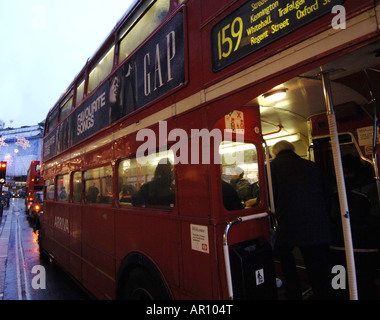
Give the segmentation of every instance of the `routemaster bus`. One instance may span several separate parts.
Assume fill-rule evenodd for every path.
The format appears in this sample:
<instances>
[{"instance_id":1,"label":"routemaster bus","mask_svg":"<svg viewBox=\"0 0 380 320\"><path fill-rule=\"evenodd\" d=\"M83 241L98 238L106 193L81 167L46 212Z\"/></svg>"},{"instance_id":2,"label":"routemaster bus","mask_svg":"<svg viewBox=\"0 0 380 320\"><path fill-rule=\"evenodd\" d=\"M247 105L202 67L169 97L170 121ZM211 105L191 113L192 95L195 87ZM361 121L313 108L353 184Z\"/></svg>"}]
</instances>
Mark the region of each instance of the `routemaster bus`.
<instances>
[{"instance_id":1,"label":"routemaster bus","mask_svg":"<svg viewBox=\"0 0 380 320\"><path fill-rule=\"evenodd\" d=\"M33 201L34 196L35 192L40 191L42 191L44 187L43 177L41 173L41 168L40 161L32 161L29 168L27 172L26 189L25 204L26 208L26 212L28 212Z\"/></svg>"},{"instance_id":2,"label":"routemaster bus","mask_svg":"<svg viewBox=\"0 0 380 320\"><path fill-rule=\"evenodd\" d=\"M299 155L319 163L332 181L341 171L332 140L341 134L342 154L351 154L370 170L373 184L378 188L377 109L374 98L379 90L378 72L380 63L379 21L380 3L374 0L257 1L235 0L204 1L200 0L137 0L129 9L47 115L43 145L43 175L45 180L44 213L41 217L40 246L98 299L278 299L276 277L280 277L272 251L272 239L276 226L270 175L270 148L278 139L292 141ZM252 187L250 197L243 200L229 182L242 173ZM328 124L326 114L336 120L336 132ZM344 244L342 250L349 255L354 251L352 245Z\"/></svg>"}]
</instances>

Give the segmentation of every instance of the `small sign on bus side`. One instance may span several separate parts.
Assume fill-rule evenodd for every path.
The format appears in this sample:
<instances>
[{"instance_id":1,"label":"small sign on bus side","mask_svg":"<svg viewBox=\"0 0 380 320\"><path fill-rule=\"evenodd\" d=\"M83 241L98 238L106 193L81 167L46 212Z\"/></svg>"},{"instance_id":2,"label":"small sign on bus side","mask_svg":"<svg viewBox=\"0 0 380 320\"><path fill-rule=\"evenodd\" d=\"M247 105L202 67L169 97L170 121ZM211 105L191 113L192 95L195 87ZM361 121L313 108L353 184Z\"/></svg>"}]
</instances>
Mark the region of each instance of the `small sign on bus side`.
<instances>
[{"instance_id":1,"label":"small sign on bus side","mask_svg":"<svg viewBox=\"0 0 380 320\"><path fill-rule=\"evenodd\" d=\"M190 224L191 238L191 244L192 250L198 251L200 252L210 254L209 247L208 226L196 225Z\"/></svg>"}]
</instances>

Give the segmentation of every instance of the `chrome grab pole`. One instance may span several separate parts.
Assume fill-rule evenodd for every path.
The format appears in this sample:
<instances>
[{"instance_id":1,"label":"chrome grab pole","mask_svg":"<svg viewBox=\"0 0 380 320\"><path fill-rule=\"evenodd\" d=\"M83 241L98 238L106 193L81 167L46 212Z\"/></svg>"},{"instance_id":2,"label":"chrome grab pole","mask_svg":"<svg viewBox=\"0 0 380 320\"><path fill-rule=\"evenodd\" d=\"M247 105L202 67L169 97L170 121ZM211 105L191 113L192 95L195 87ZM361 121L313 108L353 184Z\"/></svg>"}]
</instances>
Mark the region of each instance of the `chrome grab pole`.
<instances>
[{"instance_id":1,"label":"chrome grab pole","mask_svg":"<svg viewBox=\"0 0 380 320\"><path fill-rule=\"evenodd\" d=\"M347 271L349 286L350 300L358 300L357 288L355 263L350 221L350 217L347 199L346 188L344 178L339 141L335 114L333 105L331 85L328 73L324 72L321 67L321 73L324 93L327 111L333 157L335 169L341 213L345 250L346 255Z\"/></svg>"}]
</instances>

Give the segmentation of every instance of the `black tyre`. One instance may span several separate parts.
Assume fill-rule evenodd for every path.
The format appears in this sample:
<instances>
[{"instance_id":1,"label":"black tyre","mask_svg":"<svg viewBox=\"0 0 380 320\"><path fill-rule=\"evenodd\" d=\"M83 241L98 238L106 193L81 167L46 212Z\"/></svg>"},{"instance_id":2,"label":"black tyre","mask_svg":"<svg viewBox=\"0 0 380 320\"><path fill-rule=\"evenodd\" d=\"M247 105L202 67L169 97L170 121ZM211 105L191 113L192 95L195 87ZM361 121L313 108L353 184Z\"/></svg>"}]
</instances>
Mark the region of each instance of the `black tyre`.
<instances>
[{"instance_id":1,"label":"black tyre","mask_svg":"<svg viewBox=\"0 0 380 320\"><path fill-rule=\"evenodd\" d=\"M170 300L171 298L166 286L163 282L161 278L154 275L146 269L142 268L136 268L129 272L127 277L125 278L120 296L121 300Z\"/></svg>"}]
</instances>

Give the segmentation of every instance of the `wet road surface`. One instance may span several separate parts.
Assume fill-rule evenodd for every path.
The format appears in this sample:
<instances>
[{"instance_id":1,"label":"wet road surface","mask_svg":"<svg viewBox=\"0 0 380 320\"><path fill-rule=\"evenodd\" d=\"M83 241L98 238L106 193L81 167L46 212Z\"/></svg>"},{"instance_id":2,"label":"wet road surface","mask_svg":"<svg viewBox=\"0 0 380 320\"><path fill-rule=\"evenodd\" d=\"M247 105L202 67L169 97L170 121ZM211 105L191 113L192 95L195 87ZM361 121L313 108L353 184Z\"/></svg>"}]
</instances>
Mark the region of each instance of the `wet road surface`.
<instances>
[{"instance_id":1,"label":"wet road surface","mask_svg":"<svg viewBox=\"0 0 380 320\"><path fill-rule=\"evenodd\" d=\"M92 298L83 290L58 266L50 261L46 255L40 253L38 243L38 233L30 226L25 213L25 208L24 199L11 199L10 204L8 209L4 209L0 227L0 300L88 300Z\"/></svg>"}]
</instances>

